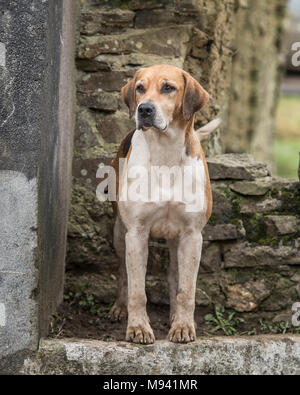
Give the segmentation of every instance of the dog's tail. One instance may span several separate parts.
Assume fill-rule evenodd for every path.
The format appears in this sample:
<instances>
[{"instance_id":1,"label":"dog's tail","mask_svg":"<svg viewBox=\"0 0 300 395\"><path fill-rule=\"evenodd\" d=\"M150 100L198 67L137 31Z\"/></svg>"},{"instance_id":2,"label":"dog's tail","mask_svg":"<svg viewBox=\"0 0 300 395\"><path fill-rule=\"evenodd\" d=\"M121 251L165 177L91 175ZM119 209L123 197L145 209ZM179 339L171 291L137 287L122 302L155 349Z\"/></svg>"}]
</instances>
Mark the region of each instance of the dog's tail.
<instances>
[{"instance_id":1,"label":"dog's tail","mask_svg":"<svg viewBox=\"0 0 300 395\"><path fill-rule=\"evenodd\" d=\"M198 136L198 137L200 140L200 141L206 138L220 126L222 122L222 119L220 118L216 118L204 126L200 128L195 131Z\"/></svg>"}]
</instances>

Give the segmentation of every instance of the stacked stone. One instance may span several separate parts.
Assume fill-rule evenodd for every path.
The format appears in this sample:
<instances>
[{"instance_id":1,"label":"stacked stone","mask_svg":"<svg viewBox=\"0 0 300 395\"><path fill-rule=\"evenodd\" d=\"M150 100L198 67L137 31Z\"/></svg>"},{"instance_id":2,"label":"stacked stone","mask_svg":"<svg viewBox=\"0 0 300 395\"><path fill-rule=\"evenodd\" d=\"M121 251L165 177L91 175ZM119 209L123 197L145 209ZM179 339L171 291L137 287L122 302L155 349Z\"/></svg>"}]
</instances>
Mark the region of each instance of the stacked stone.
<instances>
[{"instance_id":1,"label":"stacked stone","mask_svg":"<svg viewBox=\"0 0 300 395\"><path fill-rule=\"evenodd\" d=\"M135 121L129 119L128 110L121 97L120 90L132 77L138 68L158 64L170 64L183 68L189 72L210 92L211 98L209 104L201 113L197 114L196 125L199 126L219 115L221 108L225 108L230 84L230 45L232 38L231 23L235 10L232 0L209 2L202 0L168 1L151 1L137 0L127 1L81 0L80 29L76 63L77 67L77 97L78 101L73 168L73 193L69 232L69 247L68 262L85 264L99 261L99 256L112 255L111 248L112 214L109 206L98 203L96 199L95 188L99 180L95 179L97 168L100 162L108 164L115 153L122 138L135 127ZM221 153L218 132L206 148L208 152ZM218 53L221 45L223 54Z\"/></svg>"},{"instance_id":2,"label":"stacked stone","mask_svg":"<svg viewBox=\"0 0 300 395\"><path fill-rule=\"evenodd\" d=\"M129 120L128 110L121 98L120 90L140 67L163 63L176 65L188 71L210 92L211 98L209 104L196 118L196 127L220 114L221 108L226 121L227 101L231 89L233 45L237 20L240 12L247 12L247 1L218 0L211 3L203 0L125 1L81 0L81 15L77 59L77 94L78 102L73 169L74 183L69 229L68 263L86 265L95 263L102 268L104 273L100 276L90 271L83 277L93 286L93 291L104 302L113 302L117 282L110 275L110 269L116 267L117 261L112 249L112 212L110 204L97 202L95 190L99 181L95 177L99 163L109 164L123 136L134 128L134 120ZM290 308L292 303L300 299L299 212L299 182L270 177L267 167L257 163L247 155L222 155L213 157L208 161L214 194L214 213L204 232L204 248L197 289L197 306L208 307L214 302L245 312L269 312L273 314ZM167 269L168 253L164 243L160 241L151 241L149 264L150 268L147 283L149 300L155 303L163 304L168 302L166 281L160 276ZM220 153L218 132L205 148L208 155ZM71 272L68 279L73 282Z\"/></svg>"},{"instance_id":3,"label":"stacked stone","mask_svg":"<svg viewBox=\"0 0 300 395\"><path fill-rule=\"evenodd\" d=\"M255 312L262 318L265 314L273 318L285 310L290 316L292 304L300 300L300 183L296 180L289 180L270 176L266 165L255 162L251 156L246 154L226 154L207 159L212 183L214 205L212 217L204 229L204 246L197 285L196 302L198 306L210 306L213 302L241 312ZM149 299L155 303L166 303L167 288L165 280L153 275L148 279Z\"/></svg>"},{"instance_id":4,"label":"stacked stone","mask_svg":"<svg viewBox=\"0 0 300 395\"><path fill-rule=\"evenodd\" d=\"M277 177L271 177L265 164L255 162L251 156L246 154L225 154L207 159L212 183L214 205L212 216L203 233L204 244L196 291L196 305L202 307L210 307L215 303L240 312L251 313L255 316L273 318L287 312L289 317L292 305L300 299L300 183L296 180L290 180ZM155 304L164 305L168 304L168 293L166 275L168 257L166 246L160 241L151 242L147 287L148 300ZM105 274L88 273L81 278L82 282L90 284L90 290L102 302L109 303L114 300L117 286L116 280L109 271ZM68 285L72 287L76 285L78 278L69 276Z\"/></svg>"}]
</instances>

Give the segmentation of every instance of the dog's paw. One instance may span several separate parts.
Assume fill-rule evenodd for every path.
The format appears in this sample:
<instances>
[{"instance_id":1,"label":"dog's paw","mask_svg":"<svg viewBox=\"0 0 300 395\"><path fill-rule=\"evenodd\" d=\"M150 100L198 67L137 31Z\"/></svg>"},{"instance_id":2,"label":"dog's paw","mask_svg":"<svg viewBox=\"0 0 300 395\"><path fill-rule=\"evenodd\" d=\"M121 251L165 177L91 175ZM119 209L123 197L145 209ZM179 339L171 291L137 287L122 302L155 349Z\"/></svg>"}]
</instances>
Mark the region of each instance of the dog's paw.
<instances>
[{"instance_id":1,"label":"dog's paw","mask_svg":"<svg viewBox=\"0 0 300 395\"><path fill-rule=\"evenodd\" d=\"M168 334L168 338L171 342L180 343L186 343L195 341L196 337L196 334L194 325L182 325L174 323L173 324Z\"/></svg>"},{"instance_id":2,"label":"dog's paw","mask_svg":"<svg viewBox=\"0 0 300 395\"><path fill-rule=\"evenodd\" d=\"M121 304L119 304L116 302L112 307L109 312L107 316L107 318L113 322L124 320L127 318L127 308L125 305Z\"/></svg>"},{"instance_id":3,"label":"dog's paw","mask_svg":"<svg viewBox=\"0 0 300 395\"><path fill-rule=\"evenodd\" d=\"M126 341L142 344L150 344L154 343L155 339L153 332L150 326L149 325L145 326L139 325L141 326L129 326L127 327L126 336Z\"/></svg>"}]
</instances>

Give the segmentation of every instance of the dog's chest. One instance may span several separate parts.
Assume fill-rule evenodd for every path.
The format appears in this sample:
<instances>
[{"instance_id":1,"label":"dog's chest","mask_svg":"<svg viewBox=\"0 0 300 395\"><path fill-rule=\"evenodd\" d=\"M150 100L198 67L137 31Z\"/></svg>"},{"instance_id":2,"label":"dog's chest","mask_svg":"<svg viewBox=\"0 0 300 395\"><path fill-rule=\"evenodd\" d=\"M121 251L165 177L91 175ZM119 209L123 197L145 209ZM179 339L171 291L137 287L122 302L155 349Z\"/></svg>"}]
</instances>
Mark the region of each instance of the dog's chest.
<instances>
[{"instance_id":1,"label":"dog's chest","mask_svg":"<svg viewBox=\"0 0 300 395\"><path fill-rule=\"evenodd\" d=\"M129 226L135 221L141 221L149 228L151 235L155 237L174 238L188 226L196 227L205 211L205 175L203 162L195 158L191 158L186 155L182 139L171 144L167 144L165 140L157 141L147 141L142 132L136 131L132 145L132 149L124 176L125 181L123 187L126 196L120 207Z\"/></svg>"}]
</instances>

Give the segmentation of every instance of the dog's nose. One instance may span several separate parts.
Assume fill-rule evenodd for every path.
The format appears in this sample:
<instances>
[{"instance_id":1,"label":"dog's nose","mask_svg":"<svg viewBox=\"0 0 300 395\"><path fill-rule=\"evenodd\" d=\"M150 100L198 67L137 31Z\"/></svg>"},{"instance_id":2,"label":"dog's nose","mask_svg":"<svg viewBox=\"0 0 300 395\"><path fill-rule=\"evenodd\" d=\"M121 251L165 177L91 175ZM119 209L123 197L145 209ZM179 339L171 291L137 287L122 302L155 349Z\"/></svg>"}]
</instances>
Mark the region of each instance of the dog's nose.
<instances>
[{"instance_id":1,"label":"dog's nose","mask_svg":"<svg viewBox=\"0 0 300 395\"><path fill-rule=\"evenodd\" d=\"M147 118L155 114L155 108L153 104L148 102L149 103L143 103L139 105L138 110L139 115L143 118Z\"/></svg>"}]
</instances>

